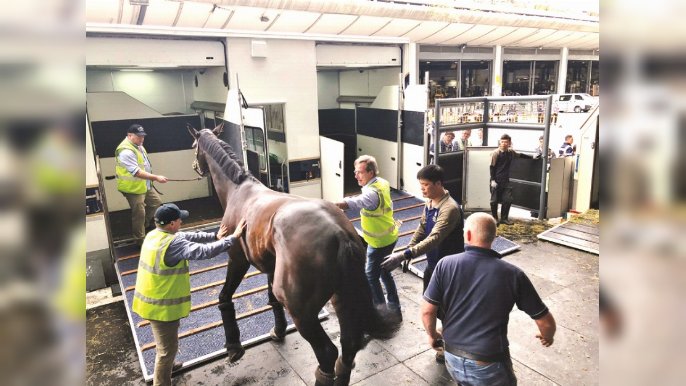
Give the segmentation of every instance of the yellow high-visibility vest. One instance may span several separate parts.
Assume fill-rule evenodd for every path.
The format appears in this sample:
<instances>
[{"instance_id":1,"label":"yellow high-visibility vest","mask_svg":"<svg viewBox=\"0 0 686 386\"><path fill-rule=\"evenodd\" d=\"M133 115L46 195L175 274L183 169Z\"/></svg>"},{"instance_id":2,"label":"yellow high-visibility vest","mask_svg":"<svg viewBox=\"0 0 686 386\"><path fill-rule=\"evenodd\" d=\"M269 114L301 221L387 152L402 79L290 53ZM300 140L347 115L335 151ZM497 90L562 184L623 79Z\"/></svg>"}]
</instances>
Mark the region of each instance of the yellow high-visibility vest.
<instances>
[{"instance_id":1,"label":"yellow high-visibility vest","mask_svg":"<svg viewBox=\"0 0 686 386\"><path fill-rule=\"evenodd\" d=\"M133 176L119 160L119 155L122 150L127 149L132 150L137 157L137 162L140 169L145 171L145 161L143 152L147 158L147 154L142 146L141 148L143 153L134 145L129 140L125 138L118 146L115 151L115 157L116 161L115 172L117 180L117 188L121 193L144 194L147 192L147 185L146 180Z\"/></svg>"},{"instance_id":2,"label":"yellow high-visibility vest","mask_svg":"<svg viewBox=\"0 0 686 386\"><path fill-rule=\"evenodd\" d=\"M390 195L390 186L388 182L381 178L377 177L376 181L368 187L376 192L379 198L379 204L376 209L372 210L363 209L360 211L362 232L364 240L371 246L375 248L386 247L398 239L398 228L393 218L393 214L392 201Z\"/></svg>"}]
</instances>

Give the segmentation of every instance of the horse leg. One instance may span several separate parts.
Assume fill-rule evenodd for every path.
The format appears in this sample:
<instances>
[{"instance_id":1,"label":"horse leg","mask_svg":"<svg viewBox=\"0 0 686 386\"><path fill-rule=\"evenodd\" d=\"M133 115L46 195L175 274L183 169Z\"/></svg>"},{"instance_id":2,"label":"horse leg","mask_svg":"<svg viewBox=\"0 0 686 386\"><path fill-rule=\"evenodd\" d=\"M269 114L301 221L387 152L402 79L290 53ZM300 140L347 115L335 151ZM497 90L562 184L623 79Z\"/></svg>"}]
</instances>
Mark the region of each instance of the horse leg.
<instances>
[{"instance_id":1,"label":"horse leg","mask_svg":"<svg viewBox=\"0 0 686 386\"><path fill-rule=\"evenodd\" d=\"M273 280L274 274L272 273L268 275L268 288L269 306L271 304L274 315L275 323L274 327L270 330L270 336L273 341L280 342L285 338L287 324L283 305L277 300L273 293L272 286L273 288Z\"/></svg>"},{"instance_id":2,"label":"horse leg","mask_svg":"<svg viewBox=\"0 0 686 386\"><path fill-rule=\"evenodd\" d=\"M317 317L317 312L312 312L308 316L300 318L292 313L292 317L297 328L302 337L308 341L312 348L319 364L319 366L315 372L316 386L333 386L335 378L334 371L335 362L338 355L338 350L326 333L322 327Z\"/></svg>"},{"instance_id":3,"label":"horse leg","mask_svg":"<svg viewBox=\"0 0 686 386\"><path fill-rule=\"evenodd\" d=\"M233 363L237 361L243 356L245 352L240 341L240 331L237 324L236 315L234 305L232 298L236 290L240 284L245 274L248 270L250 266L247 260L240 251L236 251L229 260L227 270L226 280L219 296L219 308L221 313L226 340L225 348L227 349L229 361Z\"/></svg>"},{"instance_id":4,"label":"horse leg","mask_svg":"<svg viewBox=\"0 0 686 386\"><path fill-rule=\"evenodd\" d=\"M341 347L341 356L336 360L335 367L335 386L345 386L349 385L352 370L355 365L354 360L357 353L364 345L364 335L356 323L353 323L351 315L344 315L345 311L340 307L336 307L341 333L340 337ZM337 305L335 301L333 305Z\"/></svg>"}]
</instances>

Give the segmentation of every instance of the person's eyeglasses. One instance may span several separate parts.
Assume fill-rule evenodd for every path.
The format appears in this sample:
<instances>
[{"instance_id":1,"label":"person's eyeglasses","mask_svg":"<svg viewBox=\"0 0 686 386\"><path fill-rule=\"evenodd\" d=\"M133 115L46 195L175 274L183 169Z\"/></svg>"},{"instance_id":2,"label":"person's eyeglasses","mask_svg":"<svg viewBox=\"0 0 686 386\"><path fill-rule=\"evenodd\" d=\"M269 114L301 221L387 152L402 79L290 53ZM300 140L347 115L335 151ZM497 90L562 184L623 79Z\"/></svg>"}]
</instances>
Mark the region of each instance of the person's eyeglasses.
<instances>
[{"instance_id":1,"label":"person's eyeglasses","mask_svg":"<svg viewBox=\"0 0 686 386\"><path fill-rule=\"evenodd\" d=\"M363 174L363 173L367 173L367 171L366 170L362 171L359 171L355 170L354 173L354 175Z\"/></svg>"}]
</instances>

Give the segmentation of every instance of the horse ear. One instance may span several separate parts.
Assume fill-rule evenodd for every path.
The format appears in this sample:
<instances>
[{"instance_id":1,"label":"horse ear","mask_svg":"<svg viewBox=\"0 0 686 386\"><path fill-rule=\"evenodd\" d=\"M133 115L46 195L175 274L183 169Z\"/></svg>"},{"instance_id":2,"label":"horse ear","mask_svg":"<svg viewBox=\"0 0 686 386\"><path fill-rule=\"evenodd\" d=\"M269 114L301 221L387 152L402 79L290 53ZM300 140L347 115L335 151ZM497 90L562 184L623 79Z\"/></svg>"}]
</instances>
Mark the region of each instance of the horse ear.
<instances>
[{"instance_id":1,"label":"horse ear","mask_svg":"<svg viewBox=\"0 0 686 386\"><path fill-rule=\"evenodd\" d=\"M217 126L213 129L213 133L218 137L222 134L224 126L224 122L221 123L221 124Z\"/></svg>"},{"instance_id":2,"label":"horse ear","mask_svg":"<svg viewBox=\"0 0 686 386\"><path fill-rule=\"evenodd\" d=\"M193 126L188 123L186 125L187 129L192 136L197 140L200 134L199 133Z\"/></svg>"}]
</instances>

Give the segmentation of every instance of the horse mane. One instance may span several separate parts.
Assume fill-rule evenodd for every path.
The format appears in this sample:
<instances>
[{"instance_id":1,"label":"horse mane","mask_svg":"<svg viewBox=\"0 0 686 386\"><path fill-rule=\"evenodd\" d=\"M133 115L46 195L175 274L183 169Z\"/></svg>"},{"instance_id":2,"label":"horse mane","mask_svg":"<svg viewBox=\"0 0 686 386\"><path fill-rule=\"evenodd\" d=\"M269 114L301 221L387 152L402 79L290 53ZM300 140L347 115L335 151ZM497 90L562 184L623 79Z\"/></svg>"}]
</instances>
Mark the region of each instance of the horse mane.
<instances>
[{"instance_id":1,"label":"horse mane","mask_svg":"<svg viewBox=\"0 0 686 386\"><path fill-rule=\"evenodd\" d=\"M205 150L208 156L212 157L216 161L227 178L237 185L249 178L254 178L251 173L245 170L243 166L243 163L237 156L230 145L216 137L210 130L205 129L201 131L201 138L205 138ZM197 145L200 146L200 140Z\"/></svg>"}]
</instances>

